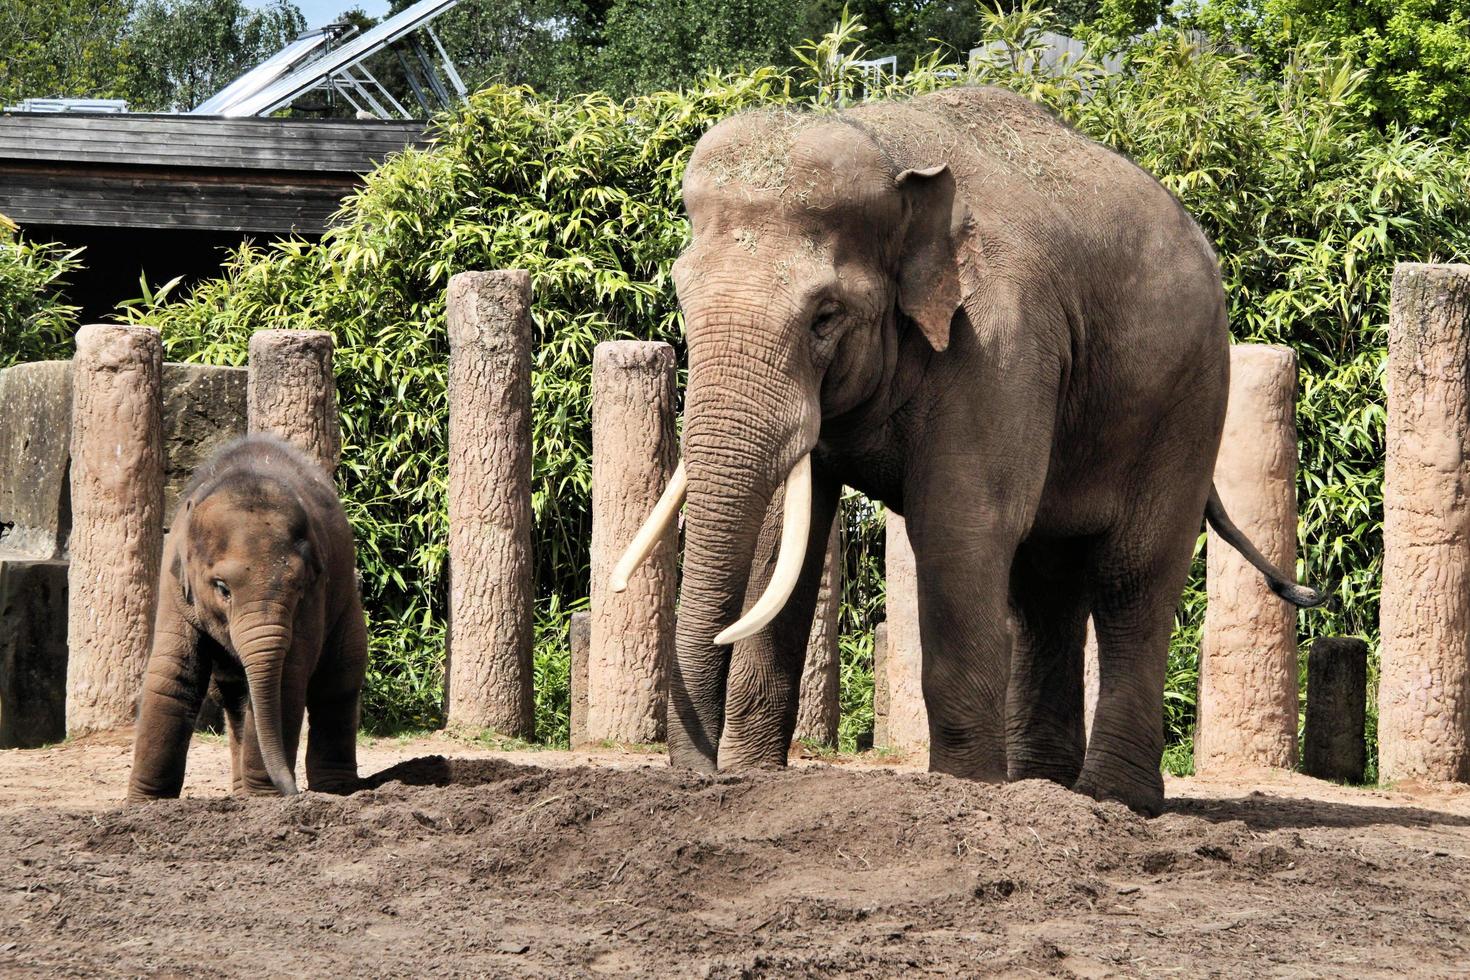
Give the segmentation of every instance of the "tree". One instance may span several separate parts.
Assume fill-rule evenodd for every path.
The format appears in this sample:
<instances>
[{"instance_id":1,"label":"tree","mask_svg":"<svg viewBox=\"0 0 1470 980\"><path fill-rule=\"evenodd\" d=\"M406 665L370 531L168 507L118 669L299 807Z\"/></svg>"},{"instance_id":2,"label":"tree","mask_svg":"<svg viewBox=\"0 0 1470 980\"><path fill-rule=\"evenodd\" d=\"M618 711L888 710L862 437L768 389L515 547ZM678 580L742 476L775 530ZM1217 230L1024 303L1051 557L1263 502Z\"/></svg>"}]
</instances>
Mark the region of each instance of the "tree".
<instances>
[{"instance_id":1,"label":"tree","mask_svg":"<svg viewBox=\"0 0 1470 980\"><path fill-rule=\"evenodd\" d=\"M1183 12L1182 21L1205 30L1217 39L1251 51L1266 69L1280 74L1302 41L1323 41L1334 52L1369 70L1359 97L1359 105L1380 124L1418 125L1435 132L1467 134L1465 119L1470 119L1470 0L1215 0Z\"/></svg>"},{"instance_id":2,"label":"tree","mask_svg":"<svg viewBox=\"0 0 1470 980\"><path fill-rule=\"evenodd\" d=\"M123 88L134 109L161 111L190 109L296 37L307 27L301 11L289 0L274 0L256 9L239 0L142 0L132 20Z\"/></svg>"},{"instance_id":3,"label":"tree","mask_svg":"<svg viewBox=\"0 0 1470 980\"><path fill-rule=\"evenodd\" d=\"M134 0L0 0L0 106L12 104L26 98L70 97L107 98L118 97L122 63L127 53L127 27Z\"/></svg>"},{"instance_id":4,"label":"tree","mask_svg":"<svg viewBox=\"0 0 1470 980\"><path fill-rule=\"evenodd\" d=\"M801 39L801 23L790 15L791 5L780 0L726 0L716 3L709 0L616 0L607 11L601 47L594 64L599 85L616 94L629 95L688 85L710 69L731 70L741 67L793 64L791 48Z\"/></svg>"}]
</instances>

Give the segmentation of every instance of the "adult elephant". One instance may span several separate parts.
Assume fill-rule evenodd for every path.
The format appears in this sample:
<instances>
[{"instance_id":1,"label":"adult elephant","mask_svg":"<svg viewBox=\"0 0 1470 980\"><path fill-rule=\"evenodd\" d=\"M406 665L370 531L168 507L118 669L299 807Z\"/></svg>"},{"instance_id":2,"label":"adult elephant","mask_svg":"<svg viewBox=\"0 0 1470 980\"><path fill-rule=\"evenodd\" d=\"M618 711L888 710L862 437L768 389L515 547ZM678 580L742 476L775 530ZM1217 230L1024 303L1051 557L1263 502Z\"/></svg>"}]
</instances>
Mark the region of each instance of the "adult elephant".
<instances>
[{"instance_id":1,"label":"adult elephant","mask_svg":"<svg viewBox=\"0 0 1470 980\"><path fill-rule=\"evenodd\" d=\"M1212 247L1182 206L1148 174L1018 95L991 88L955 88L900 102L871 103L836 114L755 111L725 120L699 140L683 188L694 239L673 270L688 329L689 370L682 468L613 578L618 587L687 495L685 560L667 735L672 763L697 768L785 763L824 548L842 484L854 486L904 516L916 559L931 769L984 780L1043 777L1150 812L1161 807L1162 699L1169 633L1203 515L1265 574L1280 596L1303 606L1320 600L1267 563L1230 524L1210 486L1228 393L1228 333L1223 289ZM1101 685L1091 742L1082 733L1082 652L1089 613L1098 632Z\"/></svg>"}]
</instances>

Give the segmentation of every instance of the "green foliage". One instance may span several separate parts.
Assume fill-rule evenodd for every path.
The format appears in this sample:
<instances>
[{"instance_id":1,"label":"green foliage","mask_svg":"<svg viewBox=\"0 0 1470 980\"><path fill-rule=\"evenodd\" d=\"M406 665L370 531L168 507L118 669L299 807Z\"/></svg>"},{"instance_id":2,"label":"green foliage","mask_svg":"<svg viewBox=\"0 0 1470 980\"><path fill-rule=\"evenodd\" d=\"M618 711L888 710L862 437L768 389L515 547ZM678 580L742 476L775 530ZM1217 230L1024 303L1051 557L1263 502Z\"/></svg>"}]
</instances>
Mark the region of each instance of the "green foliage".
<instances>
[{"instance_id":1,"label":"green foliage","mask_svg":"<svg viewBox=\"0 0 1470 980\"><path fill-rule=\"evenodd\" d=\"M0 0L0 106L29 97L125 98L133 111L164 111L191 108L304 30L305 20L291 0L273 0L259 5L233 0Z\"/></svg>"},{"instance_id":2,"label":"green foliage","mask_svg":"<svg viewBox=\"0 0 1470 980\"><path fill-rule=\"evenodd\" d=\"M79 249L66 249L59 245L32 242L16 235L14 225L0 215L0 370L16 363L39 360L69 358L78 309L61 302L59 291L69 273L79 266Z\"/></svg>"},{"instance_id":3,"label":"green foliage","mask_svg":"<svg viewBox=\"0 0 1470 980\"><path fill-rule=\"evenodd\" d=\"M222 280L202 285L187 300L135 308L130 315L161 325L171 357L241 364L249 331L259 325L328 329L336 333L345 445L341 480L358 537L372 624L371 716L382 726L437 720L444 607L444 288L451 273L473 268L526 267L534 278L536 335L534 395L538 714L542 738L563 738L566 613L587 593L589 376L593 345L616 336L682 341L668 267L687 235L677 193L691 144L716 120L747 107L778 102L837 100L842 75L819 87L812 76L851 49L829 41L806 47L807 68L708 78L682 94L656 93L620 103L596 94L554 101L517 88L491 87L439 123L437 145L391 159L347 202L338 225L318 246L297 242L239 252ZM1319 45L1304 45L1287 60L1281 79L1259 78L1248 59L1202 50L1170 31L1150 36L1127 51L1128 72L1108 76L1090 58L1050 75L1035 66L1036 32L1051 25L1044 10L990 16L985 39L1002 41L999 51L974 66L941 65L936 57L891 88L897 94L974 81L1006 85L1050 106L1082 131L1129 154L1180 197L1218 247L1237 339L1291 345L1301 358L1301 576L1332 588L1336 608L1304 614L1307 634L1376 634L1381 542L1383 427L1381 380L1389 278L1396 260L1463 260L1470 255L1470 158L1445 141L1365 121L1354 100L1365 78ZM850 747L869 724L872 626L882 597L880 516L852 504L844 536L843 744ZM1172 744L1183 745L1193 724L1197 636L1204 602L1197 563L1171 651L1166 723Z\"/></svg>"},{"instance_id":4,"label":"green foliage","mask_svg":"<svg viewBox=\"0 0 1470 980\"><path fill-rule=\"evenodd\" d=\"M179 111L193 108L245 71L281 48L305 29L306 23L301 11L288 0L272 0L268 3L248 4L243 0L142 0L135 11L129 33L130 44L123 89L134 110Z\"/></svg>"},{"instance_id":5,"label":"green foliage","mask_svg":"<svg viewBox=\"0 0 1470 980\"><path fill-rule=\"evenodd\" d=\"M791 46L799 40L798 25L789 15L790 5L782 0L723 0L719 4L703 0L622 0L610 8L603 34L604 40L594 68L598 86L619 94L640 92L692 80L710 69L728 71L750 66L787 63Z\"/></svg>"},{"instance_id":6,"label":"green foliage","mask_svg":"<svg viewBox=\"0 0 1470 980\"><path fill-rule=\"evenodd\" d=\"M1458 127L1463 138L1465 118L1470 118L1470 0L1212 0L1208 3L1191 3L1182 10L1182 21L1201 27L1217 39L1246 48L1255 54L1261 67L1273 74L1285 74L1295 51L1305 42L1322 41L1332 53L1346 56L1369 71L1354 103L1381 121L1420 125L1445 134Z\"/></svg>"},{"instance_id":7,"label":"green foliage","mask_svg":"<svg viewBox=\"0 0 1470 980\"><path fill-rule=\"evenodd\" d=\"M0 0L0 106L12 104L24 98L76 97L99 98L119 97L123 62L127 52L127 25L133 0Z\"/></svg>"}]
</instances>

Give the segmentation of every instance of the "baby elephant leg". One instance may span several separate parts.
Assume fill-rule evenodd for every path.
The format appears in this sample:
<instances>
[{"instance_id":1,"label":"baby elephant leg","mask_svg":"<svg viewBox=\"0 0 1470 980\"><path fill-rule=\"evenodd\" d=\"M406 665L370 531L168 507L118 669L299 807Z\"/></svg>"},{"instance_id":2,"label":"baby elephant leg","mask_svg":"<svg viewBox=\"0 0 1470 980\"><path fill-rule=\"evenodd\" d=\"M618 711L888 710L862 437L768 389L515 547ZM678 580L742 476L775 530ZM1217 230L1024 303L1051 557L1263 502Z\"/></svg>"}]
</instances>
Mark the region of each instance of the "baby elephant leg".
<instances>
[{"instance_id":1,"label":"baby elephant leg","mask_svg":"<svg viewBox=\"0 0 1470 980\"><path fill-rule=\"evenodd\" d=\"M308 788L313 791L344 794L354 792L359 786L356 751L361 692L367 657L367 639L365 619L360 608L355 603L327 643L328 656L324 657L308 687L307 704L310 720L306 760Z\"/></svg>"},{"instance_id":2,"label":"baby elephant leg","mask_svg":"<svg viewBox=\"0 0 1470 980\"><path fill-rule=\"evenodd\" d=\"M128 800L136 801L178 797L183 784L187 754L196 719L210 680L210 666L200 654L199 635L162 602L146 673L136 728L133 763L128 790Z\"/></svg>"}]
</instances>

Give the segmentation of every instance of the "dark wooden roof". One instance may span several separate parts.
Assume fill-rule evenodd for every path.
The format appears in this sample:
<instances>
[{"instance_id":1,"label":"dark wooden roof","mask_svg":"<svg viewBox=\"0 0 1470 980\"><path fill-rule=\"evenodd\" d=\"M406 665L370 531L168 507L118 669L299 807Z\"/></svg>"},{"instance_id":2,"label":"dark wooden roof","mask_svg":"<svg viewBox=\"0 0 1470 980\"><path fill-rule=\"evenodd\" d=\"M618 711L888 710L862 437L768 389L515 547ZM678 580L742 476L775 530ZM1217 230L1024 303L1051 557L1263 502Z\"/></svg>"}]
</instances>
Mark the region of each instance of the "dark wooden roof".
<instances>
[{"instance_id":1,"label":"dark wooden roof","mask_svg":"<svg viewBox=\"0 0 1470 980\"><path fill-rule=\"evenodd\" d=\"M21 224L194 229L270 233L320 233L346 193L361 183L360 176L395 151L425 142L423 123L337 120L231 119L177 115L35 113L0 113L0 212Z\"/></svg>"}]
</instances>

